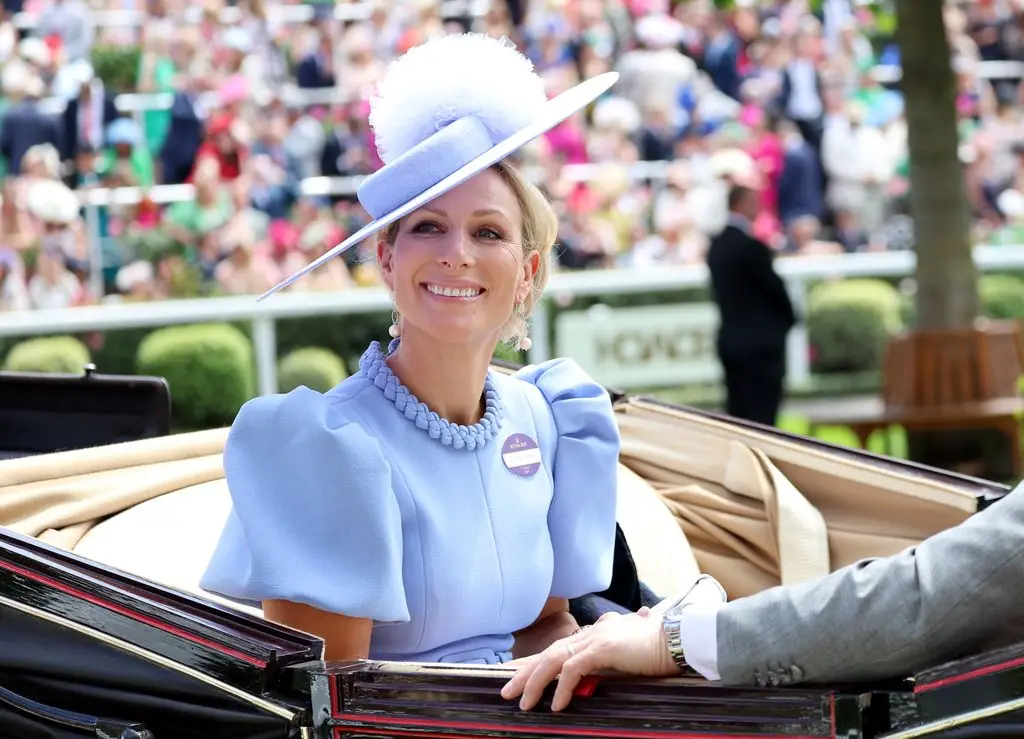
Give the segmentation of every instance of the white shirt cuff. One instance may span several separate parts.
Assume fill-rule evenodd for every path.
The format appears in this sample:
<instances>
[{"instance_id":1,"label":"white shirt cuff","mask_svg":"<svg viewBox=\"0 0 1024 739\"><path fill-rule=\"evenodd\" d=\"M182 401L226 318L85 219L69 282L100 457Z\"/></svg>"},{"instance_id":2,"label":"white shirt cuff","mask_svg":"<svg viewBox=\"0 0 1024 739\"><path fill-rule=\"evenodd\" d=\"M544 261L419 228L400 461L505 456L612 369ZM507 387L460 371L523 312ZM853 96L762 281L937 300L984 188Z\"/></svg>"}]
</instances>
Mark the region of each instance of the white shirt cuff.
<instances>
[{"instance_id":1,"label":"white shirt cuff","mask_svg":"<svg viewBox=\"0 0 1024 739\"><path fill-rule=\"evenodd\" d=\"M717 614L724 604L719 602L697 602L684 608L680 617L680 639L686 663L708 680L716 681L720 679L717 667Z\"/></svg>"}]
</instances>

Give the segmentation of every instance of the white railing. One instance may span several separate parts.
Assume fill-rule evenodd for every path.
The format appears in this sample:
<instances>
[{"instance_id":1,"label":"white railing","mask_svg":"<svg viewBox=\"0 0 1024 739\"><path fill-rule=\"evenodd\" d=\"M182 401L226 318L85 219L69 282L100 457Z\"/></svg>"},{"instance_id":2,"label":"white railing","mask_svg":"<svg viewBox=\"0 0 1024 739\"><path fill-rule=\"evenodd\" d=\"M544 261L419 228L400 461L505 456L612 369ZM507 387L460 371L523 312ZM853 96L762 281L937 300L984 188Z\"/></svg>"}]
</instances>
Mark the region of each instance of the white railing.
<instances>
[{"instance_id":1,"label":"white railing","mask_svg":"<svg viewBox=\"0 0 1024 739\"><path fill-rule=\"evenodd\" d=\"M287 83L274 92L274 97L289 107L297 108L338 105L351 102L351 97L339 87L321 88L302 88L293 83ZM173 105L174 97L172 93L122 93L115 96L114 104L121 113L136 114L153 110L167 110ZM978 63L978 75L984 79L1015 79L1024 77L1024 62L1008 61L987 61ZM895 65L879 65L872 70L871 75L881 84L895 84L901 79L902 69ZM62 98L50 97L41 101L40 107L46 114L57 115L62 114L68 102ZM216 109L219 105L218 93L214 91L197 95L197 104L202 109ZM256 104L264 106L272 102L268 99L253 99Z\"/></svg>"},{"instance_id":2,"label":"white railing","mask_svg":"<svg viewBox=\"0 0 1024 739\"><path fill-rule=\"evenodd\" d=\"M973 63L973 68L978 77L982 79L1018 79L1024 76L1024 63L1017 61L1002 61L990 60ZM898 83L902 76L902 68L898 65L877 65L870 71L871 77L881 84L893 84Z\"/></svg>"},{"instance_id":3,"label":"white railing","mask_svg":"<svg viewBox=\"0 0 1024 739\"><path fill-rule=\"evenodd\" d=\"M90 15L96 28L121 27L135 28L143 25L149 17L146 12L131 10L93 10ZM267 7L268 19L279 23L296 24L308 23L314 18L315 7L309 4L271 5ZM444 0L440 5L441 17L450 18L468 14L475 17L484 15L490 5L490 0ZM370 17L374 3L363 2L335 3L333 16L336 20L347 21L365 20ZM192 6L172 15L175 21L193 25L200 22L203 8ZM14 25L23 30L35 29L38 19L25 11L14 16ZM220 22L227 25L239 22L241 15L238 7L224 7L219 14Z\"/></svg>"},{"instance_id":4,"label":"white railing","mask_svg":"<svg viewBox=\"0 0 1024 739\"><path fill-rule=\"evenodd\" d=\"M392 302L383 288L360 288L339 292L282 293L258 304L252 296L160 301L5 313L0 321L0 337L87 332L210 322L251 322L260 394L277 392L275 321L297 317L354 315L390 311ZM607 296L707 286L707 271L705 265L690 266L632 270L605 270L553 274L544 296L535 309L531 331L533 345L528 355L531 362L545 361L552 355L549 315L551 298ZM895 277L913 274L915 255L911 252L883 252L848 255L779 258L776 268L786 283L799 314L806 315L808 283L820 280L856 277ZM807 328L801 323L790 334L788 350L788 382L791 387L805 385L810 377ZM1001 247L981 246L974 249L975 262L981 271L1024 269L1024 246Z\"/></svg>"},{"instance_id":5,"label":"white railing","mask_svg":"<svg viewBox=\"0 0 1024 739\"><path fill-rule=\"evenodd\" d=\"M290 108L303 108L315 106L330 106L350 103L353 98L341 87L314 88L303 88L293 83L285 83L269 94L262 91L255 93L250 102L261 107L267 106L275 99ZM115 96L114 105L122 113L136 116L148 111L167 110L171 108L174 102L174 93L123 93ZM55 116L61 115L66 109L68 101L61 97L48 97L40 100L39 109L45 114ZM201 110L214 110L220 107L219 92L211 91L195 95L196 107Z\"/></svg>"},{"instance_id":6,"label":"white railing","mask_svg":"<svg viewBox=\"0 0 1024 739\"><path fill-rule=\"evenodd\" d=\"M195 199L195 187L190 184L156 185L150 188L132 187L106 188L83 188L76 191L83 205L98 206L136 204L140 202L144 195L155 204L162 205ZM304 196L354 196L365 175L332 177L316 176L303 179L299 184L300 193ZM651 161L647 162L637 162L626 167L629 176L633 181L644 180L660 181L665 179L670 162ZM562 167L562 174L571 182L585 182L594 178L605 165L600 163L568 164ZM544 174L537 168L527 167L523 172L535 182L540 183Z\"/></svg>"}]
</instances>

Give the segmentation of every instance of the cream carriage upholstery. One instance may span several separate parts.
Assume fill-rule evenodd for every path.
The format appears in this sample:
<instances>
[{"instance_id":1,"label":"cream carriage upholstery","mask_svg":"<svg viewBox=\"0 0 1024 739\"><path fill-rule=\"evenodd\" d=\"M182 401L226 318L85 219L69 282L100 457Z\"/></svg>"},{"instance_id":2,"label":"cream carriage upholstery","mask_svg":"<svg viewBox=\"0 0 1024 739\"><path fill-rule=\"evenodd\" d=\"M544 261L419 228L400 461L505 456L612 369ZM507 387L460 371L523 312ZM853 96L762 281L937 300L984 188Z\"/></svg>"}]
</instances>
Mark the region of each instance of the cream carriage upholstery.
<instances>
[{"instance_id":1,"label":"cream carriage upholstery","mask_svg":"<svg viewBox=\"0 0 1024 739\"><path fill-rule=\"evenodd\" d=\"M93 526L73 547L74 552L84 557L142 577L157 583L207 598L256 615L262 614L258 605L241 603L202 590L199 586L200 579L213 552L231 507L230 497L224 480L216 480L167 493L140 503Z\"/></svg>"},{"instance_id":2,"label":"cream carriage upholstery","mask_svg":"<svg viewBox=\"0 0 1024 739\"><path fill-rule=\"evenodd\" d=\"M894 470L642 401L630 401L618 407L623 443L619 469L620 493L618 519L632 551L641 579L660 595L671 595L701 570L717 577L734 598L776 585L811 579L864 557L889 555L962 521L977 508L972 492L905 471ZM222 429L0 462L0 524L121 570L254 613L258 607L233 602L199 590L198 584L231 507L221 460L227 429Z\"/></svg>"}]
</instances>

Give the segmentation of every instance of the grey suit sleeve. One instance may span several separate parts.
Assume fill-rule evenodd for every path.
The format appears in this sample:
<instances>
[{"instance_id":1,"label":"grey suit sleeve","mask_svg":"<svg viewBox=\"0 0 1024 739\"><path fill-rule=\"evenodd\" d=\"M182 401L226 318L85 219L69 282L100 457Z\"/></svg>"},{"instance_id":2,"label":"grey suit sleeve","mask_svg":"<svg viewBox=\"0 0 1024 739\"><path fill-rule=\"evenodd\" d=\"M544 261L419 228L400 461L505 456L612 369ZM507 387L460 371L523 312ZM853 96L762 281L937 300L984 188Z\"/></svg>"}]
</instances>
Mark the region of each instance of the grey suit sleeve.
<instances>
[{"instance_id":1,"label":"grey suit sleeve","mask_svg":"<svg viewBox=\"0 0 1024 739\"><path fill-rule=\"evenodd\" d=\"M998 502L959 525L893 557L861 561L814 582L772 589L724 605L716 618L718 669L723 683L769 685L799 682L861 680L908 676L916 670L978 651L1007 636L1024 639L1021 617L1024 612L1024 484Z\"/></svg>"}]
</instances>

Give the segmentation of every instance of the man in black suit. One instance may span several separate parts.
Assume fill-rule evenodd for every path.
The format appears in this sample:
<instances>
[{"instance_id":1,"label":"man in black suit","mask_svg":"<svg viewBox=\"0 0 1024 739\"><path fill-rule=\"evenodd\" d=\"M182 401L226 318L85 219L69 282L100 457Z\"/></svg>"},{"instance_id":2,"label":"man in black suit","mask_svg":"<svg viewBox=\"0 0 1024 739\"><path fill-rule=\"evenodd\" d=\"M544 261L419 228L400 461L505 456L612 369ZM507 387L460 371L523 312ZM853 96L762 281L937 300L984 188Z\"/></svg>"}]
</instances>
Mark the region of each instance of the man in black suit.
<instances>
[{"instance_id":1,"label":"man in black suit","mask_svg":"<svg viewBox=\"0 0 1024 739\"><path fill-rule=\"evenodd\" d=\"M99 78L90 75L89 79L83 81L76 97L68 101L62 117L63 143L62 160L67 161L74 161L81 150L89 150L100 151L106 144L106 131L108 126L121 115L115 104L115 96L107 90Z\"/></svg>"},{"instance_id":2,"label":"man in black suit","mask_svg":"<svg viewBox=\"0 0 1024 739\"><path fill-rule=\"evenodd\" d=\"M751 225L759 210L757 191L738 184L730 189L728 198L729 220L724 230L711 241L707 256L713 294L721 315L716 347L724 370L729 415L773 426L782 400L785 374L786 337L797 319L783 282L774 269L772 252L768 246L751 235Z\"/></svg>"}]
</instances>

